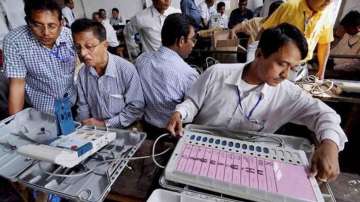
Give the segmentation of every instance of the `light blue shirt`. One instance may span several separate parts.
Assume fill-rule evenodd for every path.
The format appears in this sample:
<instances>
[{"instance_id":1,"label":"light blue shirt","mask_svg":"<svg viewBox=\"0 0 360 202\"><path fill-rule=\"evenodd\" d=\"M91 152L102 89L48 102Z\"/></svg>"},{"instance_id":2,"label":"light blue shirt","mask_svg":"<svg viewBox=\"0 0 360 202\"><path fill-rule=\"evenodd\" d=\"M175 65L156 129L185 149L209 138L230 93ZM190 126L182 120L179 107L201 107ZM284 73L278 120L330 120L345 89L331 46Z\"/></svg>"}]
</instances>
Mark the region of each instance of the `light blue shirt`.
<instances>
[{"instance_id":1,"label":"light blue shirt","mask_svg":"<svg viewBox=\"0 0 360 202\"><path fill-rule=\"evenodd\" d=\"M144 93L145 105L144 115L145 121L159 128L164 128L166 125L177 104L182 102L185 94L198 77L198 73L192 68L174 51L168 48L162 46L159 50L143 54L139 56L136 62L136 67L138 71Z\"/></svg>"},{"instance_id":2,"label":"light blue shirt","mask_svg":"<svg viewBox=\"0 0 360 202\"><path fill-rule=\"evenodd\" d=\"M199 28L201 23L201 12L200 8L196 5L195 0L181 0L180 4L181 10L182 13L187 15L193 18L195 21L197 25L197 28Z\"/></svg>"},{"instance_id":3,"label":"light blue shirt","mask_svg":"<svg viewBox=\"0 0 360 202\"><path fill-rule=\"evenodd\" d=\"M105 120L106 127L121 128L127 127L135 121L141 119L143 113L144 101L140 81L134 65L118 56L108 53L108 63L104 75L99 76L93 67L89 66L83 66L80 70L77 83L78 95L78 119L81 121L88 118L96 118L101 120Z\"/></svg>"},{"instance_id":4,"label":"light blue shirt","mask_svg":"<svg viewBox=\"0 0 360 202\"><path fill-rule=\"evenodd\" d=\"M74 74L76 59L73 43L71 35L71 31L67 28L63 27L52 49L42 46L38 40L33 35L29 28L25 25L17 28L9 33L4 40L4 64L6 71L7 78L12 78L25 79L25 90L33 107L40 111L52 113L54 112L54 101L58 98L62 98L66 93L70 98L71 102L75 104L76 96L76 89L74 83Z\"/></svg>"}]
</instances>

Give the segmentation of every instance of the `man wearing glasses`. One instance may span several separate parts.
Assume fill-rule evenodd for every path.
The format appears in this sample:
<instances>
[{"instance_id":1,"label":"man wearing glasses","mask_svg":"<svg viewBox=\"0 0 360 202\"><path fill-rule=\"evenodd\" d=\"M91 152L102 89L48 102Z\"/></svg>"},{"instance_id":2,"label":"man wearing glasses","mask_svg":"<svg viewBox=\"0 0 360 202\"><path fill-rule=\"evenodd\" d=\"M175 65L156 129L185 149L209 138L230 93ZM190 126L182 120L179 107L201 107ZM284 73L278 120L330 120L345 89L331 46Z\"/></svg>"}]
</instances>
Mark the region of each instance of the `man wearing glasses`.
<instances>
[{"instance_id":1,"label":"man wearing glasses","mask_svg":"<svg viewBox=\"0 0 360 202\"><path fill-rule=\"evenodd\" d=\"M182 121L187 122L195 121L194 123L228 128L234 130L246 130L272 133L288 122L306 125L309 129L314 131L320 143L311 160L311 174L323 181L334 180L339 173L338 152L342 150L347 139L340 125L340 119L336 112L321 101L313 98L299 87L286 79L290 70L297 66L307 54L307 43L301 31L289 24L281 24L278 26L264 31L261 37L254 61L246 64L218 64L210 68L200 76L187 94L184 102L176 106L176 111L172 116L167 127L172 134L181 135L182 127Z\"/></svg>"},{"instance_id":2,"label":"man wearing glasses","mask_svg":"<svg viewBox=\"0 0 360 202\"><path fill-rule=\"evenodd\" d=\"M27 25L19 27L9 33L4 40L4 66L6 70L6 74L10 81L9 86L9 96L8 109L10 115L22 110L24 106L25 95L30 98L29 104L38 110L45 112L54 113L54 103L55 99L62 98L67 95L73 105L76 99L76 90L73 81L74 72L76 61L76 57L72 41L70 30L62 26L62 18L61 9L55 1L49 0L38 0L36 1L26 1L25 7L26 19Z\"/></svg>"},{"instance_id":3,"label":"man wearing glasses","mask_svg":"<svg viewBox=\"0 0 360 202\"><path fill-rule=\"evenodd\" d=\"M161 33L162 45L158 51L144 53L137 58L136 67L139 73L144 94L145 104L144 117L146 122L143 128L151 135L157 135L165 130L166 124L171 115L174 110L176 105L182 102L185 94L193 83L198 77L198 73L183 60L190 54L196 42L196 37L194 29L195 21L189 16L182 14L170 14L165 20Z\"/></svg>"},{"instance_id":4,"label":"man wearing glasses","mask_svg":"<svg viewBox=\"0 0 360 202\"><path fill-rule=\"evenodd\" d=\"M112 54L107 51L108 45L106 38L106 31L103 25L99 22L87 19L79 19L74 22L71 27L75 48L80 59L85 64L80 70L77 81L78 97L78 118L81 123L87 125L103 126L117 128L126 128L142 117L144 104L143 95L138 74L133 64L117 56Z\"/></svg>"}]
</instances>

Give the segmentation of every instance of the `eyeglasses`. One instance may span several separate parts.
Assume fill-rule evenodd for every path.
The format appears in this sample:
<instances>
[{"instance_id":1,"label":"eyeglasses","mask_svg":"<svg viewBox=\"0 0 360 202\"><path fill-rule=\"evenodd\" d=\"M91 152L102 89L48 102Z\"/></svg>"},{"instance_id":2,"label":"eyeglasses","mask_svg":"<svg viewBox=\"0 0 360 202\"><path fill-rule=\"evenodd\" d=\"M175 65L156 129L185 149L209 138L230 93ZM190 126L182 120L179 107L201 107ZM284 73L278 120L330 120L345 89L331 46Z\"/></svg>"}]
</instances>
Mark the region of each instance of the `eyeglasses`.
<instances>
[{"instance_id":1,"label":"eyeglasses","mask_svg":"<svg viewBox=\"0 0 360 202\"><path fill-rule=\"evenodd\" d=\"M29 22L30 27L36 31L43 32L46 30L48 30L48 31L53 33L54 32L58 31L58 30L60 26L60 25L52 23L47 25L44 25L39 23L33 22Z\"/></svg>"},{"instance_id":2,"label":"eyeglasses","mask_svg":"<svg viewBox=\"0 0 360 202\"><path fill-rule=\"evenodd\" d=\"M79 45L75 45L75 51L78 53L76 54L81 54L81 50L84 49L90 53L93 53L95 50L102 42L101 42L96 45L86 45L83 47Z\"/></svg>"},{"instance_id":3,"label":"eyeglasses","mask_svg":"<svg viewBox=\"0 0 360 202\"><path fill-rule=\"evenodd\" d=\"M195 37L191 38L187 38L187 40L190 39L195 45L198 39Z\"/></svg>"}]
</instances>

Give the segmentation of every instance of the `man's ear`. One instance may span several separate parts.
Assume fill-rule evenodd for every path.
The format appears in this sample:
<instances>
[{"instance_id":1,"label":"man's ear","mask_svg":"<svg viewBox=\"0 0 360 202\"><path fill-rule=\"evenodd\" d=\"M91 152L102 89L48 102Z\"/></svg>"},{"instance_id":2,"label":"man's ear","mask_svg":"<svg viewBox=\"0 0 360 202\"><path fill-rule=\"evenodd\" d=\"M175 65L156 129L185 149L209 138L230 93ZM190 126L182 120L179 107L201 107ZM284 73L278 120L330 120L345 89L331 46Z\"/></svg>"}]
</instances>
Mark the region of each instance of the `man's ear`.
<instances>
[{"instance_id":1,"label":"man's ear","mask_svg":"<svg viewBox=\"0 0 360 202\"><path fill-rule=\"evenodd\" d=\"M263 55L263 54L260 48L258 48L255 53L255 57L258 58L262 57Z\"/></svg>"},{"instance_id":2,"label":"man's ear","mask_svg":"<svg viewBox=\"0 0 360 202\"><path fill-rule=\"evenodd\" d=\"M109 45L108 41L105 41L104 45L106 48L106 50L109 46Z\"/></svg>"},{"instance_id":3,"label":"man's ear","mask_svg":"<svg viewBox=\"0 0 360 202\"><path fill-rule=\"evenodd\" d=\"M185 39L182 35L179 40L178 38L177 41L177 46L180 48L182 48L185 43Z\"/></svg>"}]
</instances>

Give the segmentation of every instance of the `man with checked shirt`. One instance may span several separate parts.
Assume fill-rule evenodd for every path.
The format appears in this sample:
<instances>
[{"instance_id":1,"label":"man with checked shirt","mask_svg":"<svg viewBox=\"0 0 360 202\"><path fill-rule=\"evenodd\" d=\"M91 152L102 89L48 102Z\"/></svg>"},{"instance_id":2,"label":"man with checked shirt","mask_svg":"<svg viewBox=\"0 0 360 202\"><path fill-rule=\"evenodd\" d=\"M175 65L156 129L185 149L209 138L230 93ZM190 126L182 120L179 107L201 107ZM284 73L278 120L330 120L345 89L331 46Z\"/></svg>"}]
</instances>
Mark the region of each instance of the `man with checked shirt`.
<instances>
[{"instance_id":1,"label":"man with checked shirt","mask_svg":"<svg viewBox=\"0 0 360 202\"><path fill-rule=\"evenodd\" d=\"M71 31L63 26L61 10L60 6L53 0L38 0L36 1L28 1L25 3L26 25L17 28L9 33L4 40L4 65L9 82L8 110L10 115L14 114L23 109L24 105L25 95L29 98L30 105L40 111L54 113L54 103L56 99L63 98L66 94L73 105L76 99L76 92L73 79L76 61L76 57L71 36Z\"/></svg>"}]
</instances>

